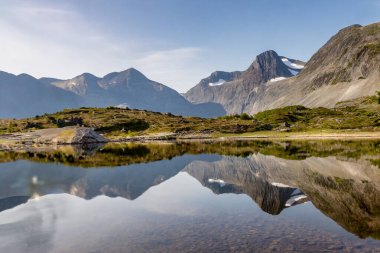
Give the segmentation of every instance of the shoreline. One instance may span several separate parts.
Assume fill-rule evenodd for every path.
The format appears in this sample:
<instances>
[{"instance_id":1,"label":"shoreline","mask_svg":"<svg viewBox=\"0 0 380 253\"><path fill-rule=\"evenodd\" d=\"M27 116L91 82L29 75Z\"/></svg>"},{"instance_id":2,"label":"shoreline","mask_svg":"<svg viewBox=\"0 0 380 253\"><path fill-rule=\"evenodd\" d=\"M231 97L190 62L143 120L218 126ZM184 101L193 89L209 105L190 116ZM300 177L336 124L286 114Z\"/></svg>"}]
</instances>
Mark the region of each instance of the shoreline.
<instances>
[{"instance_id":1,"label":"shoreline","mask_svg":"<svg viewBox=\"0 0 380 253\"><path fill-rule=\"evenodd\" d=\"M349 140L350 139L356 140L363 139L380 139L380 132L327 132L319 131L317 132L295 132L291 133L287 132L263 132L236 134L178 134L180 135L172 134L164 135L162 134L137 136L110 140L110 142L120 143L125 142L138 142L161 141L211 141L213 140L218 141L241 140L280 140L278 139L287 140L312 140L345 139Z\"/></svg>"},{"instance_id":2,"label":"shoreline","mask_svg":"<svg viewBox=\"0 0 380 253\"><path fill-rule=\"evenodd\" d=\"M357 139L355 140L362 139L380 139L380 132L369 132L347 133L314 133L310 134L298 133L296 132L291 134L279 135L275 133L267 135L241 135L243 136L235 135L231 136L219 137L225 139L237 139L264 140L262 139L270 140L274 139L279 140L277 139L292 140L315 140L319 139L323 140L334 139Z\"/></svg>"},{"instance_id":3,"label":"shoreline","mask_svg":"<svg viewBox=\"0 0 380 253\"><path fill-rule=\"evenodd\" d=\"M268 131L264 132L259 132L236 134L202 134L198 133L190 134L178 134L169 132L143 135L119 138L114 138L117 136L110 136L104 144L109 143L132 143L167 142L193 142L222 141L255 140L259 141L266 140L296 140L294 141L310 140L380 140L380 131L377 132L341 131L323 130L325 131L303 132L272 132ZM44 142L41 142L39 138L34 139L29 137L36 132L27 132L23 133L17 133L0 135L0 150L9 150L20 149L41 145L45 146L68 145L79 145L96 144L99 142L77 143L56 143L49 141L47 137ZM46 130L51 131L51 129Z\"/></svg>"}]
</instances>

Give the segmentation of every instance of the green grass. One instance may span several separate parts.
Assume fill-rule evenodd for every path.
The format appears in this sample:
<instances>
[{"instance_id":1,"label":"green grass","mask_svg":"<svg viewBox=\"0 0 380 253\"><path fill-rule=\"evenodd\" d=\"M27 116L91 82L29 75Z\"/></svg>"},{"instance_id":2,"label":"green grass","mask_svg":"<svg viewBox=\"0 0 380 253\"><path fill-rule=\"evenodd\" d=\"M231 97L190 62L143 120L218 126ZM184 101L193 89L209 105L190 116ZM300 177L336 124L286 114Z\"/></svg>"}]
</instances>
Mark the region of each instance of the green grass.
<instances>
[{"instance_id":1,"label":"green grass","mask_svg":"<svg viewBox=\"0 0 380 253\"><path fill-rule=\"evenodd\" d=\"M211 119L206 119L195 117L185 117L146 111L115 108L92 108L66 109L60 112L17 120L0 120L0 133L24 132L35 129L54 128L79 122L84 126L93 128L111 139L115 139L139 135L145 135L168 132L180 134L207 134L215 136L265 134L284 135L288 132L299 133L358 130L367 132L380 130L380 94L379 96L365 97L338 103L335 108L307 108L303 106L291 106L260 112L255 115L249 115L245 113L238 115L232 115Z\"/></svg>"}]
</instances>

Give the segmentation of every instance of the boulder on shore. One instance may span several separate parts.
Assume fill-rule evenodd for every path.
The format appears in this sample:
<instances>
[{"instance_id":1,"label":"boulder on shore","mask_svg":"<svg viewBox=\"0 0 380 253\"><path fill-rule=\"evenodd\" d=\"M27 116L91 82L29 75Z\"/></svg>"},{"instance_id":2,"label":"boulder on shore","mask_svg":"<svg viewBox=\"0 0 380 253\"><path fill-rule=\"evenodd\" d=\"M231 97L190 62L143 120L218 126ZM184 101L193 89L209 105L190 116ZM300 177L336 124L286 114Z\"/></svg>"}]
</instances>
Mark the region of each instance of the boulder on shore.
<instances>
[{"instance_id":1,"label":"boulder on shore","mask_svg":"<svg viewBox=\"0 0 380 253\"><path fill-rule=\"evenodd\" d=\"M29 132L23 133L18 133L7 135L6 139L13 142L27 144L80 144L101 143L105 143L109 141L101 135L95 132L92 128L80 127L65 127L63 128L54 128L37 130Z\"/></svg>"},{"instance_id":2,"label":"boulder on shore","mask_svg":"<svg viewBox=\"0 0 380 253\"><path fill-rule=\"evenodd\" d=\"M60 134L60 135L53 139L53 143L61 144L80 144L99 143L103 143L108 142L108 140L104 138L104 137L97 133L91 128L81 127L74 127L76 128L66 129L65 128L65 132Z\"/></svg>"}]
</instances>

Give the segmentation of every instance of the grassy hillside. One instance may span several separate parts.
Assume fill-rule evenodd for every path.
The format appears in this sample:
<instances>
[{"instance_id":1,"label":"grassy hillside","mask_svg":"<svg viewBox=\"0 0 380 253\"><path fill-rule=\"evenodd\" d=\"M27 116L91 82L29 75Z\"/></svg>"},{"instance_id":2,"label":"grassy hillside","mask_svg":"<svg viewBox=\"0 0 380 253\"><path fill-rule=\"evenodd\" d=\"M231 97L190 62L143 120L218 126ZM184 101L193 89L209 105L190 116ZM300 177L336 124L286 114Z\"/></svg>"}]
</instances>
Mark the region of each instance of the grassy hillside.
<instances>
[{"instance_id":1,"label":"grassy hillside","mask_svg":"<svg viewBox=\"0 0 380 253\"><path fill-rule=\"evenodd\" d=\"M334 109L320 108L311 109L301 106L292 106L260 112L253 116L247 114L227 116L214 119L205 119L193 117L184 117L141 110L123 109L111 107L107 108L91 108L67 109L60 112L18 120L6 119L0 120L0 133L4 134L16 132L23 132L35 129L55 128L73 125L80 125L91 127L110 138L168 132L182 134L235 134L262 131L292 132L322 130L343 130L352 129L366 131L380 131L380 110L379 97L373 96L338 103Z\"/></svg>"}]
</instances>

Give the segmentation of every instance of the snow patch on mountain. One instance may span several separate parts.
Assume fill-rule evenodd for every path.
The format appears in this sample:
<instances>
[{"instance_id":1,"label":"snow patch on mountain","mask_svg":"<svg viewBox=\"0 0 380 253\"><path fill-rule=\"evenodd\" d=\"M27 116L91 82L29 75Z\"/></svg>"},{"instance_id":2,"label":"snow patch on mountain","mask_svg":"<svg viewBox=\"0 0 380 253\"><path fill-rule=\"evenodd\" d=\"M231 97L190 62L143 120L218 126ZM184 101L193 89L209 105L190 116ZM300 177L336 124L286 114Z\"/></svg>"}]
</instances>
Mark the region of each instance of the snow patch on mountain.
<instances>
[{"instance_id":1,"label":"snow patch on mountain","mask_svg":"<svg viewBox=\"0 0 380 253\"><path fill-rule=\"evenodd\" d=\"M304 203L308 201L308 197L305 195L301 195L299 196L293 197L288 200L285 205L287 207L289 207Z\"/></svg>"},{"instance_id":2,"label":"snow patch on mountain","mask_svg":"<svg viewBox=\"0 0 380 253\"><path fill-rule=\"evenodd\" d=\"M287 66L289 71L290 71L293 76L297 75L304 67L304 65L299 64L295 63L291 60L287 58L283 57L281 59L283 63Z\"/></svg>"},{"instance_id":3,"label":"snow patch on mountain","mask_svg":"<svg viewBox=\"0 0 380 253\"><path fill-rule=\"evenodd\" d=\"M288 185L276 182L274 182L270 183L274 186L279 187L294 188Z\"/></svg>"},{"instance_id":4,"label":"snow patch on mountain","mask_svg":"<svg viewBox=\"0 0 380 253\"><path fill-rule=\"evenodd\" d=\"M216 82L212 83L210 81L209 86L218 86L223 85L226 81L224 79L220 79Z\"/></svg>"},{"instance_id":5,"label":"snow patch on mountain","mask_svg":"<svg viewBox=\"0 0 380 253\"><path fill-rule=\"evenodd\" d=\"M214 179L210 178L209 180L208 178L208 183L217 183L222 187L226 185L225 181L221 179Z\"/></svg>"},{"instance_id":6,"label":"snow patch on mountain","mask_svg":"<svg viewBox=\"0 0 380 253\"><path fill-rule=\"evenodd\" d=\"M300 72L289 68L288 69L294 77L296 75Z\"/></svg>"},{"instance_id":7,"label":"snow patch on mountain","mask_svg":"<svg viewBox=\"0 0 380 253\"><path fill-rule=\"evenodd\" d=\"M269 82L275 82L280 81L286 79L286 77L275 77L277 78L270 79Z\"/></svg>"},{"instance_id":8,"label":"snow patch on mountain","mask_svg":"<svg viewBox=\"0 0 380 253\"><path fill-rule=\"evenodd\" d=\"M285 65L292 69L300 70L304 68L304 66L302 65L291 62L288 58L281 58L281 59Z\"/></svg>"}]
</instances>

